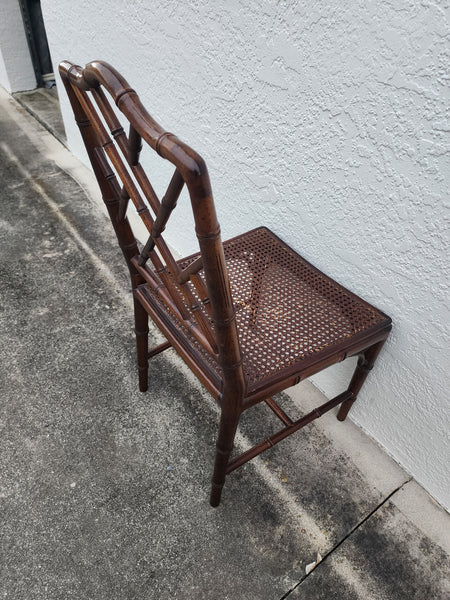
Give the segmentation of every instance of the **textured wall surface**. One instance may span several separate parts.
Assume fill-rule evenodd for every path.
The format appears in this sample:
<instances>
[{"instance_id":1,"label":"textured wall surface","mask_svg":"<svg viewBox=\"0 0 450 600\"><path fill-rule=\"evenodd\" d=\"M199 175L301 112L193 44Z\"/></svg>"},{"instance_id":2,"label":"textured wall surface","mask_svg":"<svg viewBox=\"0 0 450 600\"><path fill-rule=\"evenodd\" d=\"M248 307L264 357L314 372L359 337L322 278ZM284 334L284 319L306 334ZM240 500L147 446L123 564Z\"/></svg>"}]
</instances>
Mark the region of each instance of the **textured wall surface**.
<instances>
[{"instance_id":1,"label":"textured wall surface","mask_svg":"<svg viewBox=\"0 0 450 600\"><path fill-rule=\"evenodd\" d=\"M1 0L0 7L0 85L4 87L9 93L18 91L32 89L36 87L36 80L27 43L19 4L17 0Z\"/></svg>"},{"instance_id":2,"label":"textured wall surface","mask_svg":"<svg viewBox=\"0 0 450 600\"><path fill-rule=\"evenodd\" d=\"M395 328L351 415L366 430L445 506L450 507L448 414L449 330L448 257L449 227L449 172L448 121L449 2L443 1L394 0L305 3L231 0L225 3L109 0L107 12L100 0L55 3L43 0L42 4L52 56L56 62L66 58L82 64L99 57L115 65L134 86L156 120L197 149L207 159L224 237L228 237L264 223L320 268L392 316ZM182 253L194 248L186 233L189 211L188 203L179 203L168 239ZM62 107L71 149L82 157L81 143L62 92ZM316 378L314 383L330 394L337 390L330 372ZM348 364L334 368L342 386L349 371Z\"/></svg>"}]
</instances>

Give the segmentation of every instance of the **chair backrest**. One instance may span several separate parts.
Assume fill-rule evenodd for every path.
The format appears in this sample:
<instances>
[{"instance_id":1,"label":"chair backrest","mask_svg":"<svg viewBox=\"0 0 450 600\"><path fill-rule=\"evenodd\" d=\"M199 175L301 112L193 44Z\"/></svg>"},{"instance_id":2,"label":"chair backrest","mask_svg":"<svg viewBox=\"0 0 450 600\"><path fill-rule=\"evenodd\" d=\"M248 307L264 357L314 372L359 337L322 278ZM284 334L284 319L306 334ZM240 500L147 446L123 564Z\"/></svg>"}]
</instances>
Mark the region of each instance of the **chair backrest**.
<instances>
[{"instance_id":1,"label":"chair backrest","mask_svg":"<svg viewBox=\"0 0 450 600\"><path fill-rule=\"evenodd\" d=\"M60 65L60 72L91 162L120 245L128 264L134 287L146 281L179 322L188 323L189 331L206 352L217 357L219 363L228 376L224 378L224 394L244 394L245 385L234 310L217 219L206 165L199 155L175 136L161 128L147 112L135 92L117 71L104 62L94 61L82 68L64 60ZM200 254L183 269L179 266L161 235L176 205L184 184L190 196ZM159 200L140 162L142 140L162 157L174 164L175 170L164 197ZM127 208L130 198L149 233L148 241L140 252L126 215ZM111 96L119 110L129 122L129 133L125 132L107 97ZM153 269L148 267L147 261L153 263ZM203 305L199 311L199 301Z\"/></svg>"}]
</instances>

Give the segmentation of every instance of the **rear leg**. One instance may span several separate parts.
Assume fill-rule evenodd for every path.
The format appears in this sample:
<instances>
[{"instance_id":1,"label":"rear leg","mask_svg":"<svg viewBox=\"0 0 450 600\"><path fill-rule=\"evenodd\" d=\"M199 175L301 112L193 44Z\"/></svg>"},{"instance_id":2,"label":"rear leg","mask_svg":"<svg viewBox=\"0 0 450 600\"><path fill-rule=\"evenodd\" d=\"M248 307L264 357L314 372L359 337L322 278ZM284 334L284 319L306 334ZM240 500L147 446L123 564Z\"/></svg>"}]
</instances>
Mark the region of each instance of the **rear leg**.
<instances>
[{"instance_id":1,"label":"rear leg","mask_svg":"<svg viewBox=\"0 0 450 600\"><path fill-rule=\"evenodd\" d=\"M137 355L139 378L139 389L143 392L147 391L148 387L148 335L149 331L148 322L148 313L135 296L134 298L135 330L136 335Z\"/></svg>"}]
</instances>

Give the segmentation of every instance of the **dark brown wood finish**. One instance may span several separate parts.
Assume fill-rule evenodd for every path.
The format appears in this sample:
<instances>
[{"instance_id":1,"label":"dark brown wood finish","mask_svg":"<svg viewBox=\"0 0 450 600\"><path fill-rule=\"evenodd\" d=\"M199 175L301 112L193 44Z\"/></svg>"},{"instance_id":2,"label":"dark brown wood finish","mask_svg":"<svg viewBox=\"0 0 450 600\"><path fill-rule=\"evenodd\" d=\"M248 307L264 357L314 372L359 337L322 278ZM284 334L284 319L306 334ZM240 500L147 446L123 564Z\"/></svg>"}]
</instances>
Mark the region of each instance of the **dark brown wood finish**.
<instances>
[{"instance_id":1,"label":"dark brown wood finish","mask_svg":"<svg viewBox=\"0 0 450 600\"><path fill-rule=\"evenodd\" d=\"M115 231L130 272L133 291L140 391L146 391L148 386L148 359L170 347L174 348L219 403L221 410L210 501L212 506L218 506L226 475L337 405L341 405L337 418L344 420L389 334L391 319L320 272L265 228L257 229L222 243L206 165L201 157L173 134L162 129L145 110L136 93L112 67L101 61L90 62L84 69L65 61L60 64L60 72ZM348 389L297 421L293 421L273 400L272 395L333 364L357 354L358 364ZM230 462L230 456L239 419L243 411L263 400L285 425L280 431ZM200 253L178 261L174 259L162 235L185 185L189 192ZM140 162L143 142L174 165L174 172L163 199L159 200ZM150 236L140 251L126 215L130 199L147 229ZM168 340L148 351L148 315ZM110 104L110 96L128 122L128 136Z\"/></svg>"}]
</instances>

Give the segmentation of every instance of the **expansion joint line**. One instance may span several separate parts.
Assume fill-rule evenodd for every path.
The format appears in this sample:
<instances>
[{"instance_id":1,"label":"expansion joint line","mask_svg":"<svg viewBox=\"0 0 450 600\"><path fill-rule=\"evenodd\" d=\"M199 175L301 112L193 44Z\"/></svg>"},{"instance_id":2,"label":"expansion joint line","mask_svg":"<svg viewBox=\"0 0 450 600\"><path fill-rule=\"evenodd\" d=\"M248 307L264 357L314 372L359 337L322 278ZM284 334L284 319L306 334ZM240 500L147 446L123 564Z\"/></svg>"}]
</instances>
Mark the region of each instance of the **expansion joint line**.
<instances>
[{"instance_id":1,"label":"expansion joint line","mask_svg":"<svg viewBox=\"0 0 450 600\"><path fill-rule=\"evenodd\" d=\"M358 529L363 525L400 490L414 478L411 477L395 489L364 518L351 529L332 549L327 552L319 562L292 587L287 593L282 596L280 600L288 599L289 595L304 582L311 573L332 554Z\"/></svg>"}]
</instances>

